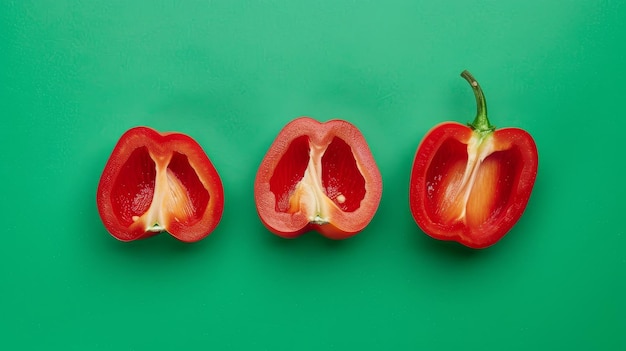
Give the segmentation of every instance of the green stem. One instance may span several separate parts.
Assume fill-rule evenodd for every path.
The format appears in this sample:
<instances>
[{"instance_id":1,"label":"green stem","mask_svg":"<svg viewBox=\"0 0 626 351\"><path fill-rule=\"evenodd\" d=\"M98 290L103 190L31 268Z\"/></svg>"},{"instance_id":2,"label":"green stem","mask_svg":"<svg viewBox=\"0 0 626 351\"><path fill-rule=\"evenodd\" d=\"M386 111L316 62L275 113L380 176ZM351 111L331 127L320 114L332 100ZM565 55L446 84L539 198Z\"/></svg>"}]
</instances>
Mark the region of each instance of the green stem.
<instances>
[{"instance_id":1,"label":"green stem","mask_svg":"<svg viewBox=\"0 0 626 351\"><path fill-rule=\"evenodd\" d=\"M489 121L487 115L487 111L486 100L482 90L480 86L476 80L469 71L465 70L460 75L469 82L473 90L476 99L477 107L477 113L475 118L473 122L468 125L475 130L482 133L491 132L495 130L495 126L492 126Z\"/></svg>"}]
</instances>

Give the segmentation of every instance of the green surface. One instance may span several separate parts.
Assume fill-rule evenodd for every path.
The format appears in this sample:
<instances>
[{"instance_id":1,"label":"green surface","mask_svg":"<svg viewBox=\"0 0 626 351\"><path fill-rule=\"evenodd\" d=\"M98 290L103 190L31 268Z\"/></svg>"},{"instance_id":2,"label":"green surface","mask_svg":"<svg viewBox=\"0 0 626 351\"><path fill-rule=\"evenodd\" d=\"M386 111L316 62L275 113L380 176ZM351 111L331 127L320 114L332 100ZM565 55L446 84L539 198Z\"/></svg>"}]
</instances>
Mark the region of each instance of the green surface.
<instances>
[{"instance_id":1,"label":"green surface","mask_svg":"<svg viewBox=\"0 0 626 351\"><path fill-rule=\"evenodd\" d=\"M65 349L86 350L193 349L303 350L390 349L626 349L626 266L624 132L626 125L626 6L621 1L282 1L5 1L0 2L0 103L3 239L0 248L0 349ZM412 159L420 139L435 124L445 120L470 121L475 115L475 100L467 83L458 74L468 68L484 86L493 125L523 127L535 137L541 159L534 192L523 218L503 240L487 250L475 251L429 238L418 229L409 213L407 193ZM360 127L383 174L384 192L378 213L365 231L348 241L333 242L313 233L289 242L267 232L258 219L252 195L255 172L266 150L284 124L302 114L318 119L345 118ZM202 145L223 178L226 200L223 220L211 236L191 246L164 235L133 243L119 243L103 229L95 204L95 190L104 165L120 134L136 124L188 133Z\"/></svg>"}]
</instances>

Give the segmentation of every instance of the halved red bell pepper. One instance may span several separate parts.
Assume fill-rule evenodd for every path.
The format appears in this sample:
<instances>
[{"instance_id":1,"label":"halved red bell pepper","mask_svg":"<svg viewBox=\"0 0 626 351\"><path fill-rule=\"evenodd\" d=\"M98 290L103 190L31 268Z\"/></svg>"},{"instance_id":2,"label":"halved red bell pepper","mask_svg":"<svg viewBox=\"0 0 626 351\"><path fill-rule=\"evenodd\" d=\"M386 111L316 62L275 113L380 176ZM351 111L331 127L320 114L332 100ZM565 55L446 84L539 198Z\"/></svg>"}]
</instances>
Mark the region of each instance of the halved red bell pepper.
<instances>
[{"instance_id":1,"label":"halved red bell pepper","mask_svg":"<svg viewBox=\"0 0 626 351\"><path fill-rule=\"evenodd\" d=\"M497 242L514 226L526 208L536 177L538 165L538 152L534 141L530 134L520 128L497 129L488 121L486 103L481 87L469 72L465 71L461 75L471 84L477 101L477 114L475 120L467 126L456 122L442 123L428 132L418 147L413 164L410 182L410 207L415 221L425 233L437 239L457 241L471 248L485 248Z\"/></svg>"},{"instance_id":2,"label":"halved red bell pepper","mask_svg":"<svg viewBox=\"0 0 626 351\"><path fill-rule=\"evenodd\" d=\"M211 233L220 221L223 212L224 198L222 182L215 168L198 143L189 136L179 133L161 133L146 127L135 127L124 133L119 140L105 166L97 190L97 203L100 216L106 228L113 236L122 241L129 241L149 237L161 232L166 231L179 240L186 242L198 241Z\"/></svg>"},{"instance_id":3,"label":"halved red bell pepper","mask_svg":"<svg viewBox=\"0 0 626 351\"><path fill-rule=\"evenodd\" d=\"M343 239L354 235L364 229L372 219L378 207L382 194L382 178L369 148L361 132L352 124L343 120L333 120L323 123L307 117L300 117L287 124L278 135L266 154L258 170L255 181L254 192L257 209L260 219L269 230L277 235L287 238L294 238L309 230L315 230L328 238Z\"/></svg>"}]
</instances>

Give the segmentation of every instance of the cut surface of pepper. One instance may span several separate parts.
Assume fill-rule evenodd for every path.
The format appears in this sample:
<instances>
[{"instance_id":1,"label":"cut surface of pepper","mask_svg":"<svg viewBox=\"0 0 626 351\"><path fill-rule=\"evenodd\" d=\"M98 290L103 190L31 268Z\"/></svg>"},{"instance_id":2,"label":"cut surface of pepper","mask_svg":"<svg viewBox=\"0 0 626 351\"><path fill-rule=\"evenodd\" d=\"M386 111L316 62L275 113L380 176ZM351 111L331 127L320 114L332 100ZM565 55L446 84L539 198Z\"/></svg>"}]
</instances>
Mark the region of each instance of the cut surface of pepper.
<instances>
[{"instance_id":1,"label":"cut surface of pepper","mask_svg":"<svg viewBox=\"0 0 626 351\"><path fill-rule=\"evenodd\" d=\"M354 235L366 227L376 212L382 193L382 179L372 155L363 136L355 126L343 120L333 120L323 123L308 117L301 117L292 121L283 128L266 154L259 168L255 181L255 199L260 219L270 231L282 237L294 238L307 231L315 230L332 239L343 239Z\"/></svg>"},{"instance_id":2,"label":"cut surface of pepper","mask_svg":"<svg viewBox=\"0 0 626 351\"><path fill-rule=\"evenodd\" d=\"M198 143L189 136L179 133L160 133L146 127L135 127L124 133L115 147L103 171L97 190L97 203L100 216L106 228L113 236L122 241L130 241L148 237L166 231L179 240L187 242L197 241L209 235L220 221L224 202L222 183L216 170Z\"/></svg>"},{"instance_id":3,"label":"cut surface of pepper","mask_svg":"<svg viewBox=\"0 0 626 351\"><path fill-rule=\"evenodd\" d=\"M461 74L471 85L477 102L477 115L473 122L467 126L454 122L445 122L430 130L417 148L412 169L409 196L411 212L418 226L427 234L438 239L456 241L473 248L485 248L497 242L514 226L526 208L536 177L538 165L538 155L536 145L530 134L520 128L507 128L497 129L491 125L487 117L486 101L480 85L467 70Z\"/></svg>"}]
</instances>

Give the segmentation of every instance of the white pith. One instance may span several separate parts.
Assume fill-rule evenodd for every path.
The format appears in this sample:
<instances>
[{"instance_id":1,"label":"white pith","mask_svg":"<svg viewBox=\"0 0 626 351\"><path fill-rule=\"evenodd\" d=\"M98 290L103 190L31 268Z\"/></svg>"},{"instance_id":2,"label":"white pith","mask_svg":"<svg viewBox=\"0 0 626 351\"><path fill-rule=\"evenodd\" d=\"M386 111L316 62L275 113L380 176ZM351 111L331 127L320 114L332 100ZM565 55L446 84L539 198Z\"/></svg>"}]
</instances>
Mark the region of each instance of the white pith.
<instances>
[{"instance_id":1,"label":"white pith","mask_svg":"<svg viewBox=\"0 0 626 351\"><path fill-rule=\"evenodd\" d=\"M462 179L457 187L447 187L444 198L461 200L462 205L461 210L456 219L465 222L469 199L475 184L477 174L483 161L494 152L494 146L493 139L490 134L483 136L475 133L468 142L467 149L468 159Z\"/></svg>"},{"instance_id":2,"label":"white pith","mask_svg":"<svg viewBox=\"0 0 626 351\"><path fill-rule=\"evenodd\" d=\"M301 212L306 215L309 222L320 225L325 224L330 222L329 215L329 208L334 205L323 190L322 181L321 159L324 154L325 148L310 144L309 159L308 164L303 177L297 185L290 199L290 212ZM342 197L345 203L345 196L340 194L336 197Z\"/></svg>"},{"instance_id":3,"label":"white pith","mask_svg":"<svg viewBox=\"0 0 626 351\"><path fill-rule=\"evenodd\" d=\"M155 160L156 168L155 188L151 204L147 211L141 216L133 216L133 222L142 221L145 231L156 232L166 231L171 219L179 222L193 215L193 211L188 195L187 189L171 170L167 168L172 155L164 156L158 158L151 154L151 157Z\"/></svg>"}]
</instances>

